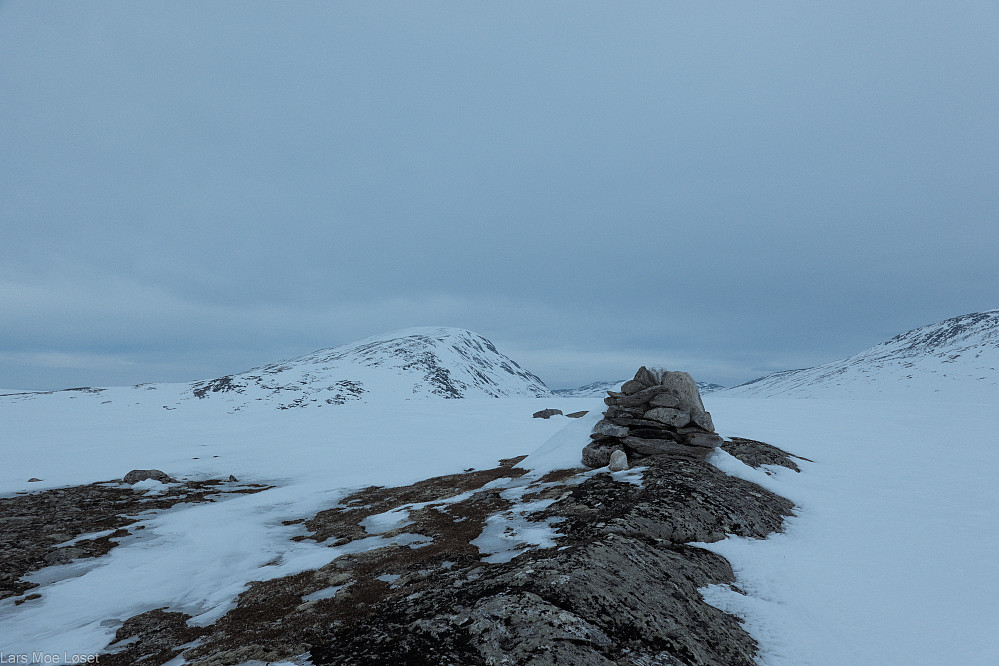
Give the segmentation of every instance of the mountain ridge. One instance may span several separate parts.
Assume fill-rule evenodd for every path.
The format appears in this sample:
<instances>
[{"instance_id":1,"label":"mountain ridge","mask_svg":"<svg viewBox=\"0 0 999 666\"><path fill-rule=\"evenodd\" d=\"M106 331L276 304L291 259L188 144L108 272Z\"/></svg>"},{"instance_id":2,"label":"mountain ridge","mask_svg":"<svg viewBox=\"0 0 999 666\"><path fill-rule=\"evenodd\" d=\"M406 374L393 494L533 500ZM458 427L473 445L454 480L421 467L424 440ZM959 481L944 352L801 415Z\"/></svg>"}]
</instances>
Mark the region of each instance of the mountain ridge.
<instances>
[{"instance_id":1,"label":"mountain ridge","mask_svg":"<svg viewBox=\"0 0 999 666\"><path fill-rule=\"evenodd\" d=\"M726 390L718 395L734 397L892 397L915 392L944 393L953 398L972 398L999 392L999 308L961 315L909 330L851 356L813 367L775 372Z\"/></svg>"},{"instance_id":2,"label":"mountain ridge","mask_svg":"<svg viewBox=\"0 0 999 666\"><path fill-rule=\"evenodd\" d=\"M166 409L174 409L185 401L220 403L235 411L260 403L281 409L342 404L365 400L369 396L405 398L546 397L554 396L541 379L498 350L491 341L471 331L446 327L416 327L368 337L352 343L321 349L304 355L256 367L246 371L192 382L167 384L139 384L129 387L92 388L85 387L56 391L8 394L3 399L29 400L51 395L69 396L100 395L103 402L116 400L148 402L147 396L153 396Z\"/></svg>"}]
</instances>

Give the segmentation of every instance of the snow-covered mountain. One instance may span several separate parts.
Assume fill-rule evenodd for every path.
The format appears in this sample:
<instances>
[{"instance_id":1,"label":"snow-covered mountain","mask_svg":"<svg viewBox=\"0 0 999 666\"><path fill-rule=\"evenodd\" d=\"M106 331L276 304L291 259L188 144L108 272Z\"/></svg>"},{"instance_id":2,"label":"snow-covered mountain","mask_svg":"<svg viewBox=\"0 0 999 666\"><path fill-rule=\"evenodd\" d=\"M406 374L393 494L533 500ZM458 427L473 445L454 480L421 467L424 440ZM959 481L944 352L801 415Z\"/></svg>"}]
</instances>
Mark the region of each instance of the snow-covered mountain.
<instances>
[{"instance_id":1,"label":"snow-covered mountain","mask_svg":"<svg viewBox=\"0 0 999 666\"><path fill-rule=\"evenodd\" d=\"M853 356L815 367L774 373L727 390L719 395L755 397L850 397L891 398L909 395L935 393L958 399L978 399L999 395L999 309L959 316L903 333Z\"/></svg>"},{"instance_id":2,"label":"snow-covered mountain","mask_svg":"<svg viewBox=\"0 0 999 666\"><path fill-rule=\"evenodd\" d=\"M76 398L88 396L99 402L160 403L167 410L185 403L219 403L231 410L240 410L255 404L282 409L312 406L340 405L354 401L365 401L368 397L387 398L545 397L553 395L542 380L497 350L490 340L464 329L423 327L406 329L311 353L307 355L255 368L245 372L186 384L141 384L133 387L69 389L65 391L20 394L3 398L28 400L54 394Z\"/></svg>"},{"instance_id":3,"label":"snow-covered mountain","mask_svg":"<svg viewBox=\"0 0 999 666\"><path fill-rule=\"evenodd\" d=\"M608 391L618 391L626 379L616 381L604 381L596 382L575 388L557 389L551 391L560 397L573 398L605 397ZM723 386L713 383L697 381L697 385L702 395L725 389Z\"/></svg>"}]
</instances>

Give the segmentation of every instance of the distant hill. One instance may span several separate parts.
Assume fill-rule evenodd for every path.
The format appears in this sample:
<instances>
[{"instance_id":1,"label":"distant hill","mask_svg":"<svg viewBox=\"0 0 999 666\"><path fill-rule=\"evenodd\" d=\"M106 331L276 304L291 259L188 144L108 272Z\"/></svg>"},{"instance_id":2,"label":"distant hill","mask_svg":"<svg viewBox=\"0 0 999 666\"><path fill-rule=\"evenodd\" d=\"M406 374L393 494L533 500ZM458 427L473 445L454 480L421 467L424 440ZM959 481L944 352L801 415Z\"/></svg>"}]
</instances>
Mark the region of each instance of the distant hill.
<instances>
[{"instance_id":1,"label":"distant hill","mask_svg":"<svg viewBox=\"0 0 999 666\"><path fill-rule=\"evenodd\" d=\"M724 391L723 396L770 397L857 397L886 398L937 393L959 399L985 398L999 395L999 309L959 316L903 333L855 355L815 367L774 373Z\"/></svg>"},{"instance_id":2,"label":"distant hill","mask_svg":"<svg viewBox=\"0 0 999 666\"><path fill-rule=\"evenodd\" d=\"M255 368L245 372L184 384L150 384L108 389L87 387L55 392L24 393L3 398L7 400L28 400L53 395L76 398L88 396L100 402L160 403L169 410L189 401L197 403L220 403L234 411L254 405L281 409L336 405L373 398L394 398L544 397L553 395L542 380L499 351L490 341L470 331L454 328L410 328L311 353L307 355Z\"/></svg>"}]
</instances>

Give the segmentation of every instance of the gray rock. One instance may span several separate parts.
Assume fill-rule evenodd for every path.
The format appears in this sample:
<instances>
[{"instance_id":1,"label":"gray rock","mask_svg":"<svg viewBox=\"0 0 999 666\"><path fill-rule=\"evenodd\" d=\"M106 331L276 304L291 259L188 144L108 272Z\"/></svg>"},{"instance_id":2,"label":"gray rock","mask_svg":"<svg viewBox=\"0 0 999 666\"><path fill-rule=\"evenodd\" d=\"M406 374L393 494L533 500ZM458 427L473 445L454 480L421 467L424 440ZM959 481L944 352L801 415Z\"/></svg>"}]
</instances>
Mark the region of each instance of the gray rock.
<instances>
[{"instance_id":1,"label":"gray rock","mask_svg":"<svg viewBox=\"0 0 999 666\"><path fill-rule=\"evenodd\" d=\"M631 380L624 382L621 387L621 392L628 396L637 393L647 387L646 385L636 380Z\"/></svg>"},{"instance_id":2,"label":"gray rock","mask_svg":"<svg viewBox=\"0 0 999 666\"><path fill-rule=\"evenodd\" d=\"M666 392L661 392L653 397L649 402L650 407L678 407L680 404L680 400L676 397ZM663 389L668 390L665 386Z\"/></svg>"},{"instance_id":3,"label":"gray rock","mask_svg":"<svg viewBox=\"0 0 999 666\"><path fill-rule=\"evenodd\" d=\"M538 418L547 419L555 415L563 415L563 412L558 409L548 408L534 413L532 416L534 418Z\"/></svg>"},{"instance_id":4,"label":"gray rock","mask_svg":"<svg viewBox=\"0 0 999 666\"><path fill-rule=\"evenodd\" d=\"M746 464L755 468L765 465L779 465L797 472L801 471L794 459L813 462L806 458L795 456L775 446L754 440L732 436L731 441L721 444L721 448Z\"/></svg>"},{"instance_id":5,"label":"gray rock","mask_svg":"<svg viewBox=\"0 0 999 666\"><path fill-rule=\"evenodd\" d=\"M644 418L660 422L673 427L681 427L687 425L690 421L690 415L686 410L664 407L657 407L645 412Z\"/></svg>"},{"instance_id":6,"label":"gray rock","mask_svg":"<svg viewBox=\"0 0 999 666\"><path fill-rule=\"evenodd\" d=\"M661 429L667 427L661 422L649 419L639 418L616 417L606 418L613 423L631 428L648 428Z\"/></svg>"},{"instance_id":7,"label":"gray rock","mask_svg":"<svg viewBox=\"0 0 999 666\"><path fill-rule=\"evenodd\" d=\"M633 437L628 437L621 440L627 448L643 456L662 455L666 454L697 458L707 454L707 449L688 446L668 439L648 439Z\"/></svg>"},{"instance_id":8,"label":"gray rock","mask_svg":"<svg viewBox=\"0 0 999 666\"><path fill-rule=\"evenodd\" d=\"M498 594L479 602L468 615L472 621L466 629L486 664L519 664L539 666L543 664L576 664L580 666L613 666L614 662L602 656L597 649L611 645L611 640L601 629L570 611L554 605L531 592L523 591Z\"/></svg>"},{"instance_id":9,"label":"gray rock","mask_svg":"<svg viewBox=\"0 0 999 666\"><path fill-rule=\"evenodd\" d=\"M616 417L637 418L642 416L646 410L641 407L628 407L614 406L607 409L604 413L605 417Z\"/></svg>"},{"instance_id":10,"label":"gray rock","mask_svg":"<svg viewBox=\"0 0 999 666\"><path fill-rule=\"evenodd\" d=\"M63 548L58 548L46 554L43 559L49 565L56 565L68 563L74 559L88 557L88 552L80 548L70 547Z\"/></svg>"},{"instance_id":11,"label":"gray rock","mask_svg":"<svg viewBox=\"0 0 999 666\"><path fill-rule=\"evenodd\" d=\"M587 414L589 412L586 410L581 410L583 411L578 411L566 414L567 418L579 418Z\"/></svg>"},{"instance_id":12,"label":"gray rock","mask_svg":"<svg viewBox=\"0 0 999 666\"><path fill-rule=\"evenodd\" d=\"M122 480L125 483L134 484L143 480L152 479L164 483L172 483L176 481L164 472L160 470L155 469L139 470L137 469L129 471Z\"/></svg>"},{"instance_id":13,"label":"gray rock","mask_svg":"<svg viewBox=\"0 0 999 666\"><path fill-rule=\"evenodd\" d=\"M705 411L703 403L696 383L690 374L682 371L663 371L660 384L668 388L668 392L679 399L682 407L689 408L696 408L701 411Z\"/></svg>"},{"instance_id":14,"label":"gray rock","mask_svg":"<svg viewBox=\"0 0 999 666\"><path fill-rule=\"evenodd\" d=\"M666 387L657 385L643 389L633 394L618 398L616 404L623 407L634 407L645 404L658 395L667 393L670 390Z\"/></svg>"},{"instance_id":15,"label":"gray rock","mask_svg":"<svg viewBox=\"0 0 999 666\"><path fill-rule=\"evenodd\" d=\"M710 432L715 430L711 416L709 412L692 409L690 415L692 423Z\"/></svg>"},{"instance_id":16,"label":"gray rock","mask_svg":"<svg viewBox=\"0 0 999 666\"><path fill-rule=\"evenodd\" d=\"M607 420L600 420L594 427L592 432L596 434L606 435L612 437L626 437L630 430L624 426L614 424Z\"/></svg>"},{"instance_id":17,"label":"gray rock","mask_svg":"<svg viewBox=\"0 0 999 666\"><path fill-rule=\"evenodd\" d=\"M674 431L665 426L660 423L660 427L629 428L629 436L650 439L667 439L677 441L681 440Z\"/></svg>"},{"instance_id":18,"label":"gray rock","mask_svg":"<svg viewBox=\"0 0 999 666\"><path fill-rule=\"evenodd\" d=\"M643 365L636 373L634 380L642 384L647 387L651 387L660 383L659 378L652 372Z\"/></svg>"},{"instance_id":19,"label":"gray rock","mask_svg":"<svg viewBox=\"0 0 999 666\"><path fill-rule=\"evenodd\" d=\"M36 477L30 477L27 482L40 482L43 480Z\"/></svg>"},{"instance_id":20,"label":"gray rock","mask_svg":"<svg viewBox=\"0 0 999 666\"><path fill-rule=\"evenodd\" d=\"M724 440L722 437L714 433L708 433L691 433L685 436L683 441L687 444L694 447L714 448L720 446Z\"/></svg>"},{"instance_id":21,"label":"gray rock","mask_svg":"<svg viewBox=\"0 0 999 666\"><path fill-rule=\"evenodd\" d=\"M618 449L618 450L613 451L610 457L608 465L610 471L620 471L629 469L629 465L627 456L623 450Z\"/></svg>"},{"instance_id":22,"label":"gray rock","mask_svg":"<svg viewBox=\"0 0 999 666\"><path fill-rule=\"evenodd\" d=\"M594 468L606 467L609 463L611 454L620 447L616 440L610 440L613 444L595 441L590 443L582 449L582 464L587 467Z\"/></svg>"}]
</instances>

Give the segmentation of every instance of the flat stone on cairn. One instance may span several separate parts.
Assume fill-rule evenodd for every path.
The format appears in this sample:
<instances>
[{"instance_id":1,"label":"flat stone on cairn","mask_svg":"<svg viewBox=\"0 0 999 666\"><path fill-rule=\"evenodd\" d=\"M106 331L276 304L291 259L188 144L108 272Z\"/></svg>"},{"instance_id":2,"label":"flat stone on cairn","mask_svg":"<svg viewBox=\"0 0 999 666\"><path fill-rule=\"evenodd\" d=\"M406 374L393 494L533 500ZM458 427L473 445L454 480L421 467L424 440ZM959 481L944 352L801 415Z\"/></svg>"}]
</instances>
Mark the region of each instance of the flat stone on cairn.
<instances>
[{"instance_id":1,"label":"flat stone on cairn","mask_svg":"<svg viewBox=\"0 0 999 666\"><path fill-rule=\"evenodd\" d=\"M632 380L624 382L619 391L609 391L604 401L608 406L603 419L594 426L590 442L583 450L582 461L584 465L594 468L608 465L614 452L621 451L625 453L630 464L650 455L671 455L701 459L724 441L715 431L710 414L706 412L696 383L689 373L654 368L650 370L643 365Z\"/></svg>"}]
</instances>

